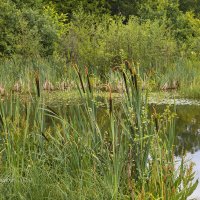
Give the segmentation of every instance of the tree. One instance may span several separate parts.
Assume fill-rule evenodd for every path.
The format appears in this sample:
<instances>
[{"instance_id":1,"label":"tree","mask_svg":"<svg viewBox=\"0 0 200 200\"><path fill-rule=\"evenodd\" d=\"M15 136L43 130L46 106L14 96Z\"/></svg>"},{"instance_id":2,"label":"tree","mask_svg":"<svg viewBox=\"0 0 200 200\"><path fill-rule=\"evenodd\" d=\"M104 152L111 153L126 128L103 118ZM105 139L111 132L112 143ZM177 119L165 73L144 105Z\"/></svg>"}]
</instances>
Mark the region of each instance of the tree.
<instances>
[{"instance_id":1,"label":"tree","mask_svg":"<svg viewBox=\"0 0 200 200\"><path fill-rule=\"evenodd\" d=\"M179 0L180 4L179 2L180 6L180 10L181 10L185 13L189 11L195 12L194 13L194 14L199 17L200 17L199 12L200 14L200 0Z\"/></svg>"},{"instance_id":2,"label":"tree","mask_svg":"<svg viewBox=\"0 0 200 200\"><path fill-rule=\"evenodd\" d=\"M12 1L6 0L2 0L0 3L0 56L9 56L15 54L20 54L28 56L32 56L36 54L46 56L51 55L55 52L56 44L63 33L65 29L65 25L66 17L64 14L58 14L53 6L51 5L43 7L42 6L33 8L27 7L24 3L22 7Z\"/></svg>"}]
</instances>

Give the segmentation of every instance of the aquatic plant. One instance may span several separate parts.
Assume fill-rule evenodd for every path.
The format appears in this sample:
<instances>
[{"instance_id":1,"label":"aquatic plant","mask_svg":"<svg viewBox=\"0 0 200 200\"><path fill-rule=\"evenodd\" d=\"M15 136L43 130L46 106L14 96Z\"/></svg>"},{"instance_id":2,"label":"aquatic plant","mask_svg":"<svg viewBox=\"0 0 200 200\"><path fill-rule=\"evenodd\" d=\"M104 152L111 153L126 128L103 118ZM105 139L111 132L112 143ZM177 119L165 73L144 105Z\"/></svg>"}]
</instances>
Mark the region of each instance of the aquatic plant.
<instances>
[{"instance_id":1,"label":"aquatic plant","mask_svg":"<svg viewBox=\"0 0 200 200\"><path fill-rule=\"evenodd\" d=\"M197 182L193 183L194 176L192 165L188 168L182 160L179 170L175 169L174 150L175 131L174 114L167 108L162 114L158 114L155 107L154 113L150 113L146 92L141 90L138 72L133 72L134 66L130 65L131 71L120 70L116 72L126 85L127 93L119 104L120 110L115 104L111 88L108 84L109 96L103 100L103 104L99 102L98 97L93 94L88 82L90 73L81 74L77 69L77 84L80 80L80 102L64 108L54 107L45 104L44 94L29 99L23 100L16 94L4 98L0 103L1 142L0 146L1 163L0 178L5 181L0 182L0 193L2 198L7 198L11 196L15 199L25 198L40 199L48 198L63 199L109 199L186 199L197 186ZM38 81L36 76L36 86Z\"/></svg>"}]
</instances>

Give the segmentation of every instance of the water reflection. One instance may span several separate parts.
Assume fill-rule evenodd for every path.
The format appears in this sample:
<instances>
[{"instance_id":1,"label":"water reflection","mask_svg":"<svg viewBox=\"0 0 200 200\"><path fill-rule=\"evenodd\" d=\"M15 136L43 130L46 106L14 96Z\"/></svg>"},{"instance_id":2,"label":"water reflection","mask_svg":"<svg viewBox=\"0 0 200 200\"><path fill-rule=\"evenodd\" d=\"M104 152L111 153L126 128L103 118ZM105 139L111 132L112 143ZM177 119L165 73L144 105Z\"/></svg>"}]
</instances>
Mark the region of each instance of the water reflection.
<instances>
[{"instance_id":1,"label":"water reflection","mask_svg":"<svg viewBox=\"0 0 200 200\"><path fill-rule=\"evenodd\" d=\"M197 152L200 148L200 107L196 106L187 106L181 107L180 105L177 110L178 118L176 123L177 141L177 152L179 155L183 149L185 151L183 152L188 152L193 153Z\"/></svg>"},{"instance_id":2,"label":"water reflection","mask_svg":"<svg viewBox=\"0 0 200 200\"><path fill-rule=\"evenodd\" d=\"M188 152L192 154L200 150L200 106L194 106L188 105L190 106L183 105L185 106L177 106L176 109L177 114L176 125L176 150L175 152L176 156L180 155L183 153L188 153ZM162 112L166 106L157 106L159 112Z\"/></svg>"}]
</instances>

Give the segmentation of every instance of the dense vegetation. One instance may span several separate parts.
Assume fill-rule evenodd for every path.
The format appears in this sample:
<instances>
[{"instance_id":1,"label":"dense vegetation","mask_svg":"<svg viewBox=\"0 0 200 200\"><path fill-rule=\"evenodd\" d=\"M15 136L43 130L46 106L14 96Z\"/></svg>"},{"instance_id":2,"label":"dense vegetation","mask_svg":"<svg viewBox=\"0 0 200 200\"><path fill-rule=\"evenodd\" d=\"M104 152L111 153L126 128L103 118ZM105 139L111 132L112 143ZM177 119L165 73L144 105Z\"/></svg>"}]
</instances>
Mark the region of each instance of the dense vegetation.
<instances>
[{"instance_id":1,"label":"dense vegetation","mask_svg":"<svg viewBox=\"0 0 200 200\"><path fill-rule=\"evenodd\" d=\"M186 166L183 158L178 167L174 160L175 148L174 143L176 136L175 131L175 114L167 108L162 114L157 113L156 108L150 113L146 92L142 92L139 82L139 74L128 64L127 72L117 72L126 85L125 95L117 106L112 96L110 87L109 98L101 100L102 95L96 96L90 82L89 76L84 77L77 71L79 81L80 101L64 107L53 107L45 103L44 98L47 94L38 92L36 97L23 99L18 95L8 96L0 103L1 141L1 149L0 194L2 199L123 199L141 200L152 199L186 199L196 188L198 181L194 182L193 164ZM38 83L36 78L36 87Z\"/></svg>"},{"instance_id":2,"label":"dense vegetation","mask_svg":"<svg viewBox=\"0 0 200 200\"><path fill-rule=\"evenodd\" d=\"M2 0L0 4L0 45L1 67L7 66L11 62L16 62L23 58L20 64L21 69L25 59L30 60L29 67L32 63L31 60L36 60L40 62L49 62L48 66L52 65L51 60L57 63L55 67L59 68L61 75L64 70L73 63L83 66L88 66L92 73L95 71L99 73L101 77L108 78L112 67L119 66L127 59L140 64L141 70L151 81L151 88L158 90L167 82L178 81L183 95L199 98L198 86L200 74L199 70L200 40L200 15L199 17L200 3L198 0L192 1L180 1L176 0L158 1L145 0L135 1L128 0L92 1L84 0L56 1L40 0L30 1ZM0 81L5 85L5 79Z\"/></svg>"},{"instance_id":3,"label":"dense vegetation","mask_svg":"<svg viewBox=\"0 0 200 200\"><path fill-rule=\"evenodd\" d=\"M158 114L155 107L151 113L148 102L149 91L179 89L179 94L193 98L200 98L200 0L168 0L164 1L156 0L65 0L0 0L0 96L0 195L1 199L128 199L136 200L151 199L173 200L186 199L194 190L199 182L194 182L194 175L192 165L188 166L182 161L178 168L174 160L176 135L174 130L176 114L167 108L162 114ZM54 105L48 104L47 98L52 90L62 90L62 93L71 95L74 104L63 107L58 104L58 92ZM123 94L117 106L112 92Z\"/></svg>"}]
</instances>

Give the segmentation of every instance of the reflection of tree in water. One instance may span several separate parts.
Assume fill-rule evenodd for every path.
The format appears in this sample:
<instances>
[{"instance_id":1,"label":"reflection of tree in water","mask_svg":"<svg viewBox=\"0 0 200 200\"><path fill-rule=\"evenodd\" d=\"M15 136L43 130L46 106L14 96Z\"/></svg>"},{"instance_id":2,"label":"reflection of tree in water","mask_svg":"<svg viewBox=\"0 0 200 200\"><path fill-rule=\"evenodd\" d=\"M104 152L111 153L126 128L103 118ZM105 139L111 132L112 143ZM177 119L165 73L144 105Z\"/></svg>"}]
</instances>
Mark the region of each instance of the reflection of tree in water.
<instances>
[{"instance_id":1,"label":"reflection of tree in water","mask_svg":"<svg viewBox=\"0 0 200 200\"><path fill-rule=\"evenodd\" d=\"M177 133L176 142L176 148L175 152L176 156L177 156L183 153L189 152L193 153L199 150L200 148L200 106L189 106L183 105L185 106L177 106L177 110L176 129L176 135ZM157 106L160 113L164 110L165 106Z\"/></svg>"},{"instance_id":2,"label":"reflection of tree in water","mask_svg":"<svg viewBox=\"0 0 200 200\"><path fill-rule=\"evenodd\" d=\"M176 145L177 143L176 150L176 154L179 155L183 152L184 153L189 152L193 153L199 150L200 148L200 107L198 106L182 106L177 109L178 118L176 121L176 128L177 138Z\"/></svg>"}]
</instances>

